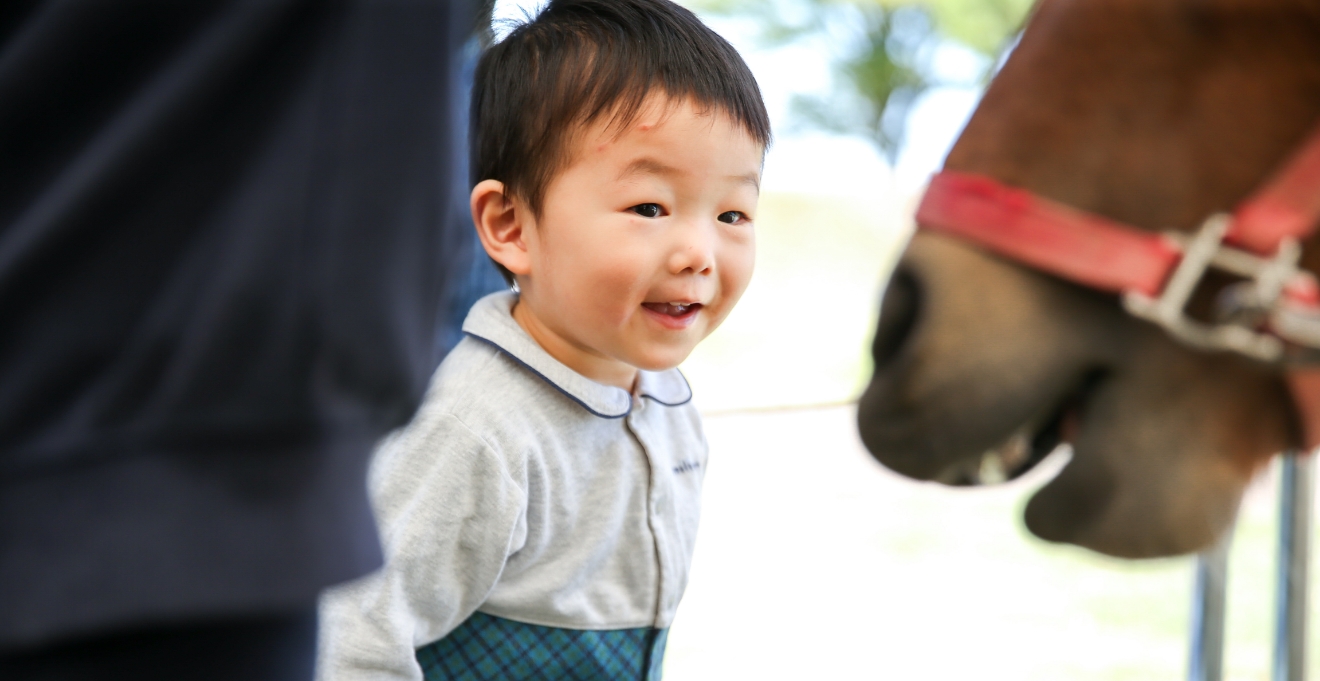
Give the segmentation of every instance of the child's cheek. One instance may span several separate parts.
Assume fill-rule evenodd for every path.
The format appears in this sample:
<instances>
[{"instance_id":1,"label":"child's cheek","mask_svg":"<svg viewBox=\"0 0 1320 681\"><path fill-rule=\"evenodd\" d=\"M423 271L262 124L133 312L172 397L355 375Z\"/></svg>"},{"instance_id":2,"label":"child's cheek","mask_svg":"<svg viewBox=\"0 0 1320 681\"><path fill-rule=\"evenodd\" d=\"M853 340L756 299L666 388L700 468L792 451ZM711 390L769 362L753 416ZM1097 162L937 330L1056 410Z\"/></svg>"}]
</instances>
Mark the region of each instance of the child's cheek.
<instances>
[{"instance_id":1,"label":"child's cheek","mask_svg":"<svg viewBox=\"0 0 1320 681\"><path fill-rule=\"evenodd\" d=\"M593 306L604 314L611 325L619 326L627 322L637 311L646 298L651 278L633 255L619 250L594 262L594 275L587 295L593 299Z\"/></svg>"},{"instance_id":2,"label":"child's cheek","mask_svg":"<svg viewBox=\"0 0 1320 681\"><path fill-rule=\"evenodd\" d=\"M726 298L725 305L726 310L734 306L748 286L754 270L755 258L755 238L749 234L746 238L725 243L719 260L721 287Z\"/></svg>"}]
</instances>

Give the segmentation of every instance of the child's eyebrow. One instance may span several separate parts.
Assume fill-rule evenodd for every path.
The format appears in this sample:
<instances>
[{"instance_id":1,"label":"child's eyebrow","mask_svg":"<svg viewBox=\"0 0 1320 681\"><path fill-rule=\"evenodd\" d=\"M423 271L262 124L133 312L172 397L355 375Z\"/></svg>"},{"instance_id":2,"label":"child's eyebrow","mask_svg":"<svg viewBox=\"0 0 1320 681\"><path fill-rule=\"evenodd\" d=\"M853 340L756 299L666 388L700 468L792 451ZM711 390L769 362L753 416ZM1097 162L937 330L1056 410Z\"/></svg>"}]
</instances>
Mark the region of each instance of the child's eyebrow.
<instances>
[{"instance_id":1,"label":"child's eyebrow","mask_svg":"<svg viewBox=\"0 0 1320 681\"><path fill-rule=\"evenodd\" d=\"M623 180L638 174L673 175L682 174L681 170L665 164L653 158L643 157L630 162L619 174L615 180ZM732 175L727 178L746 184L750 184L759 191L760 172L753 171L742 175Z\"/></svg>"},{"instance_id":2,"label":"child's eyebrow","mask_svg":"<svg viewBox=\"0 0 1320 681\"><path fill-rule=\"evenodd\" d=\"M647 157L643 157L635 160L630 163L621 171L616 179L622 180L634 175L641 174L672 175L682 174L680 170L665 164L655 159Z\"/></svg>"},{"instance_id":3,"label":"child's eyebrow","mask_svg":"<svg viewBox=\"0 0 1320 681\"><path fill-rule=\"evenodd\" d=\"M759 184L760 176L760 172L752 172L742 175L730 176L734 179L742 183L751 185L759 192L760 188Z\"/></svg>"}]
</instances>

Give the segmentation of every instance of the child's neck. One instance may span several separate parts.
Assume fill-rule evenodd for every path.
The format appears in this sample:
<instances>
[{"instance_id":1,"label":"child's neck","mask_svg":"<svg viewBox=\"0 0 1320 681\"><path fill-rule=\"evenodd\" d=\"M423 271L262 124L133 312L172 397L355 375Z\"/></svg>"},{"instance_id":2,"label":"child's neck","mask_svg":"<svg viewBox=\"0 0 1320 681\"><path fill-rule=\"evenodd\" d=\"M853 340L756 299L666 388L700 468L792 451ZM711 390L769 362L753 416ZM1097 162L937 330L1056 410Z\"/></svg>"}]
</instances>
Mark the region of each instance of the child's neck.
<instances>
[{"instance_id":1,"label":"child's neck","mask_svg":"<svg viewBox=\"0 0 1320 681\"><path fill-rule=\"evenodd\" d=\"M512 308L512 317L528 335L544 350L555 359L574 371L595 382L620 388L632 394L640 373L637 368L615 359L603 356L557 333L542 322L529 305L520 300Z\"/></svg>"}]
</instances>

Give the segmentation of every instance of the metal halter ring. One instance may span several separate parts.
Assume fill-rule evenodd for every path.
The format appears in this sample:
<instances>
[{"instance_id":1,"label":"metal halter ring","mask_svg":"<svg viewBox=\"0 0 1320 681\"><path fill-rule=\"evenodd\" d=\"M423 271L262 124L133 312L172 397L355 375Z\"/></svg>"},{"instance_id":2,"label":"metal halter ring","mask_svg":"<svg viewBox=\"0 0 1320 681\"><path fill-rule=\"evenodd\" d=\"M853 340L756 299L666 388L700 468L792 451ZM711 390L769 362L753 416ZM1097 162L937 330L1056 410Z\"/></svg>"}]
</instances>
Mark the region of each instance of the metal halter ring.
<instances>
[{"instance_id":1,"label":"metal halter ring","mask_svg":"<svg viewBox=\"0 0 1320 681\"><path fill-rule=\"evenodd\" d=\"M1131 290L1122 295L1124 308L1132 315L1159 325L1178 341L1194 348L1213 351L1232 351L1260 361L1275 363L1285 359L1285 340L1311 348L1320 348L1320 315L1286 303L1284 292L1288 283L1305 275L1297 268L1301 250L1295 239L1284 239L1273 258L1265 258L1225 245L1223 241L1232 221L1231 216L1221 213L1210 216L1193 237L1178 233L1166 235L1181 246L1183 257L1157 299ZM1217 269L1248 279L1230 289L1228 309L1221 309L1221 323L1213 324L1198 321L1186 316L1186 304L1209 269ZM1267 326L1271 332L1260 331Z\"/></svg>"}]
</instances>

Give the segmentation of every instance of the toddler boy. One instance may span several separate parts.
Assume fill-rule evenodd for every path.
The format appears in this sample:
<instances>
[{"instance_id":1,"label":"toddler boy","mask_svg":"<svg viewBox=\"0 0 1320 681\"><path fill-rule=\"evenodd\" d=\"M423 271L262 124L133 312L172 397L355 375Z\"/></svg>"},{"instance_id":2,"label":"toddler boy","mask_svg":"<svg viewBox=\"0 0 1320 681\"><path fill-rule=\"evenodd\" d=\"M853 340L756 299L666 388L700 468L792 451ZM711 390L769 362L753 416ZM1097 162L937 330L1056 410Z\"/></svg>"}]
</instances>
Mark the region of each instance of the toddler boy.
<instances>
[{"instance_id":1,"label":"toddler boy","mask_svg":"<svg viewBox=\"0 0 1320 681\"><path fill-rule=\"evenodd\" d=\"M697 525L706 446L688 385L675 367L723 320L746 288L753 266L753 219L769 123L754 78L734 49L686 10L665 0L557 0L482 56L477 69L473 105L473 217L484 248L516 289L479 300L464 323L465 338L443 362L413 423L380 444L369 481L388 560L382 571L326 594L322 604L320 679L657 679L668 627L684 589Z\"/></svg>"}]
</instances>

